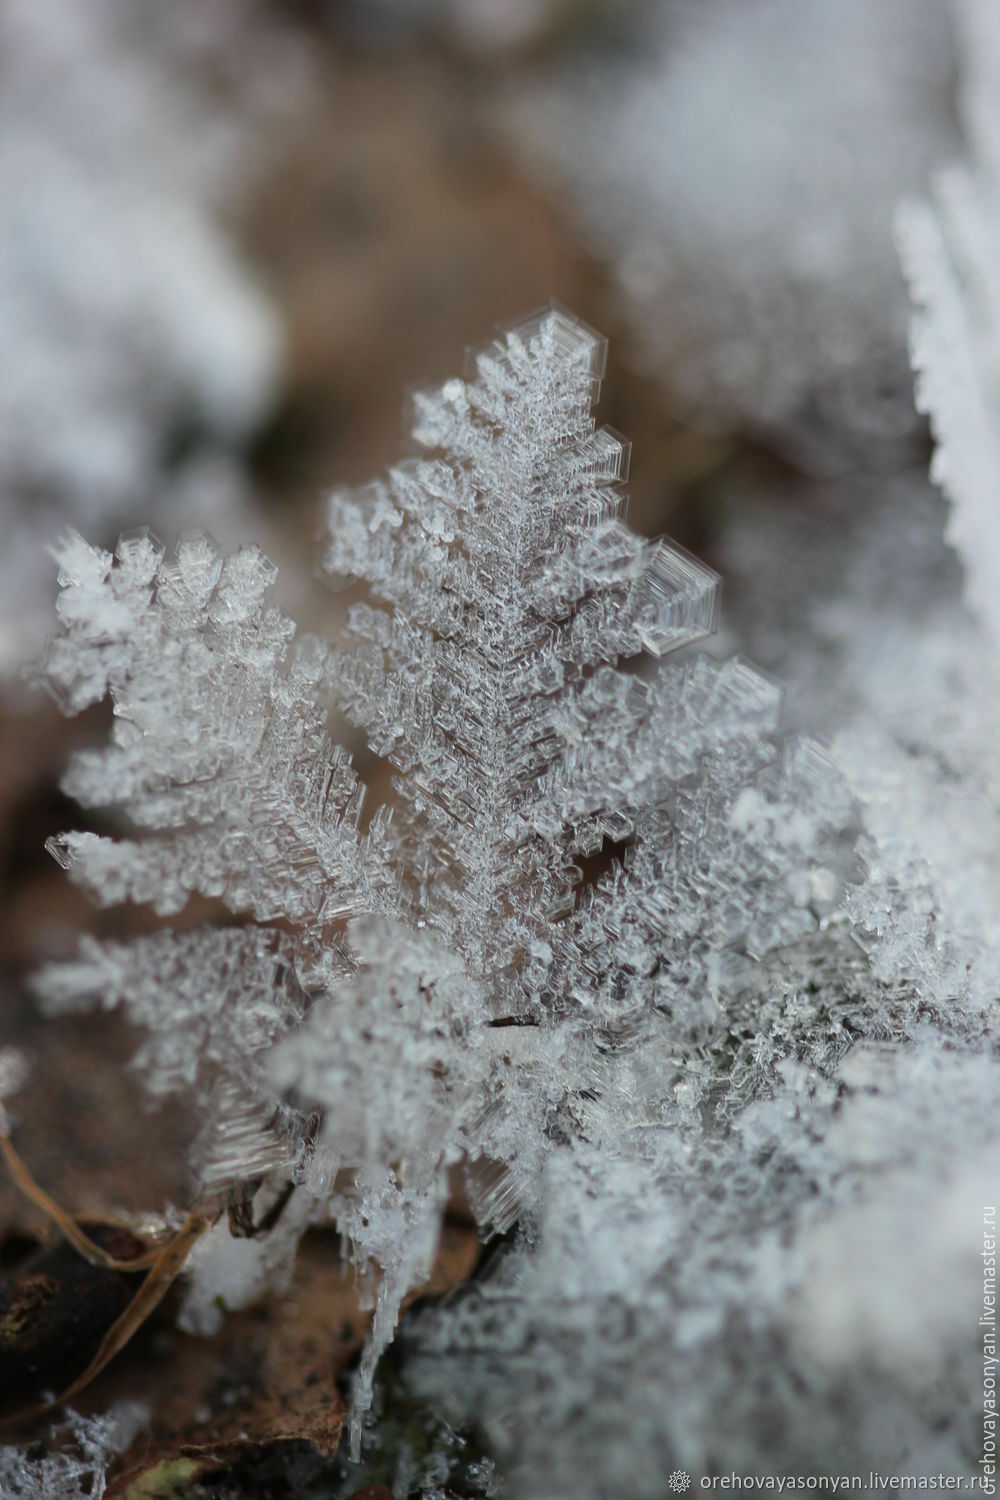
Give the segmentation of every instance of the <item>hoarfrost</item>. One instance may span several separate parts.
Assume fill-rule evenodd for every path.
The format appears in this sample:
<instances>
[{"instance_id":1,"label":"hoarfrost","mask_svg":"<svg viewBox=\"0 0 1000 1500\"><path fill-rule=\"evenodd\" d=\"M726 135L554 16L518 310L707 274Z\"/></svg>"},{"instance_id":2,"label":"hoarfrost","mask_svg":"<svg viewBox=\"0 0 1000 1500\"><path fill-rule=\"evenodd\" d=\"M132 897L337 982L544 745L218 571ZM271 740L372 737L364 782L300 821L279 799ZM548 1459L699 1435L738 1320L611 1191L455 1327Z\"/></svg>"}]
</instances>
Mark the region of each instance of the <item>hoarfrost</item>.
<instances>
[{"instance_id":1,"label":"hoarfrost","mask_svg":"<svg viewBox=\"0 0 1000 1500\"><path fill-rule=\"evenodd\" d=\"M97 1500L105 1493L108 1466L116 1456L126 1451L149 1420L149 1411L142 1403L122 1401L103 1416L87 1418L71 1412L49 1435L54 1450L41 1457L36 1454L37 1444L0 1446L0 1494L18 1500L78 1500L81 1495Z\"/></svg>"},{"instance_id":2,"label":"hoarfrost","mask_svg":"<svg viewBox=\"0 0 1000 1500\"><path fill-rule=\"evenodd\" d=\"M558 309L522 324L473 357L467 375L414 399L414 452L365 490L331 496L324 568L353 592L345 644L302 638L267 598L274 571L253 548L227 558L205 538L188 538L169 556L147 535L123 539L114 557L69 536L60 547L60 630L45 661L49 682L71 712L110 694L117 715L109 749L76 757L66 785L86 805L117 810L120 836L64 835L52 850L99 901L142 900L176 913L195 892L219 899L242 925L161 932L131 944L90 942L39 980L49 1010L120 1005L142 1031L136 1063L153 1094L183 1092L204 1120L193 1173L205 1192L298 1185L273 1238L233 1251L221 1229L200 1246L183 1317L195 1329L287 1274L296 1238L312 1222L336 1223L376 1310L355 1393L354 1451L403 1296L427 1275L452 1174L458 1168L484 1237L519 1229L470 1288L414 1322L406 1377L458 1422L479 1422L520 1500L662 1494L665 1474L793 1473L971 1474L982 1431L982 1217L996 1196L1000 967L996 574L995 291L997 28L990 6L967 3L966 115L971 161L948 177L935 207L910 210L903 237L921 311L914 341L968 592L963 602L920 479L848 481L826 536L840 571L824 592L769 533L755 537L764 641L783 630L781 667L834 735L830 754L782 729L777 686L738 658L720 662L695 648L718 624L717 579L678 548L637 538L623 522L627 445L590 416L603 371L604 341ZM780 379L753 414L782 422L804 393L877 356L862 312L848 351L778 342ZM866 142L928 57L921 28L860 112ZM380 803L326 728L335 706L395 773ZM871 188L877 210L933 150L921 123L903 130L916 154ZM847 6L830 42L889 23ZM889 274L879 254L857 308ZM785 102L823 113L808 87Z\"/></svg>"},{"instance_id":3,"label":"hoarfrost","mask_svg":"<svg viewBox=\"0 0 1000 1500\"><path fill-rule=\"evenodd\" d=\"M1000 27L994 7L976 0L956 4L963 38L963 117L969 149L967 159L940 175L934 202L909 201L900 213L899 232L903 259L919 309L912 332L912 355L917 372L917 402L928 413L936 441L932 474L951 502L946 536L964 564L968 602L990 631L995 642L1000 641L1000 506L996 495L1000 477L1000 282L995 271L1000 251L1000 106L996 92L1000 74Z\"/></svg>"},{"instance_id":4,"label":"hoarfrost","mask_svg":"<svg viewBox=\"0 0 1000 1500\"><path fill-rule=\"evenodd\" d=\"M452 1422L476 1420L501 1456L510 1494L535 1500L551 1495L612 1496L627 1475L629 1494L654 1500L675 1467L693 1474L973 1474L983 1374L980 1315L983 1204L996 1199L989 1122L999 1100L995 1059L950 1050L928 1031L893 1053L899 1069L880 1069L877 1082L848 1082L841 1055L849 1037L813 1023L812 1056L801 1068L772 1069L768 1091L742 1105L726 1130L674 1123L644 1161L617 1153L556 1152L549 1165L548 1194L536 1229L448 1307L423 1311L411 1332L406 1367L413 1390L438 1399ZM877 1165L851 1148L875 1140L882 1149ZM801 1048L808 1001L791 1022ZM777 1015L765 1006L764 1027Z\"/></svg>"},{"instance_id":5,"label":"hoarfrost","mask_svg":"<svg viewBox=\"0 0 1000 1500\"><path fill-rule=\"evenodd\" d=\"M244 525L245 482L231 453L275 398L282 342L274 311L238 259L221 225L235 185L246 181L264 120L273 119L280 90L302 76L301 59L286 33L231 3L172 5L168 24L153 6L96 0L83 11L70 0L11 0L0 19L0 44L6 61L0 115L0 312L7 350L0 381L0 422L5 433L0 478L14 524L5 537L0 670L8 675L45 639L43 547L67 520L111 535L131 518L163 514L177 530L197 514ZM163 460L173 435L187 422L202 435L200 451L168 473ZM234 71L228 60L237 29L244 67Z\"/></svg>"},{"instance_id":6,"label":"hoarfrost","mask_svg":"<svg viewBox=\"0 0 1000 1500\"><path fill-rule=\"evenodd\" d=\"M697 1476L850 1475L977 1476L984 1438L983 1251L996 1222L995 1125L1000 1083L997 653L989 577L996 570L992 509L1000 483L985 415L996 407L990 305L997 273L985 257L970 271L963 240L997 204L982 148L965 172L983 201L953 226L926 209L918 294L926 301L917 338L926 398L944 446L957 552L967 564L966 599L941 539L941 512L918 475L841 480L828 513L785 518L735 543L758 595L744 617L803 699L834 735L831 752L857 802L861 861L841 906L757 977L743 1002L727 990L723 1027L674 1052L675 1083L631 1132L603 1113L604 1134L559 1144L546 1159L546 1187L515 1241L481 1280L446 1307L425 1309L413 1331L406 1369L415 1389L436 1395L453 1421L477 1420L490 1437L518 1500L621 1494L658 1497L672 1468ZM996 17L987 5L967 11L981 26L969 68L995 80L971 96L996 106ZM727 824L771 846L755 787L736 799Z\"/></svg>"},{"instance_id":7,"label":"hoarfrost","mask_svg":"<svg viewBox=\"0 0 1000 1500\"><path fill-rule=\"evenodd\" d=\"M402 1297L428 1275L452 1168L465 1164L470 1199L487 1235L543 1207L548 1158L561 1142L651 1156L668 1121L702 1107L684 1094L708 1050L756 1033L755 1011L770 974L810 949L830 922L849 862L851 805L833 765L816 746L781 733L777 688L739 660L717 662L686 650L716 629L717 578L672 543L640 539L623 521L627 444L590 415L604 369L605 341L556 308L511 330L473 357L469 375L414 398L414 453L365 490L331 497L325 568L337 582L363 579L343 647L305 637L267 601L274 571L253 549L223 560L207 538L187 539L169 556L147 535L123 539L113 557L68 536L60 548L60 629L45 658L48 680L71 712L109 693L116 713L110 748L75 757L66 785L87 806L116 806L132 826L129 836L63 835L51 850L99 901L141 900L173 913L197 890L257 925L159 934L129 946L87 943L77 962L48 969L39 982L50 1008L120 1003L149 1033L138 1059L153 1090L190 1092L206 1113L199 1177L213 1191L270 1173L299 1182L307 1205L295 1221L334 1220L375 1292L375 1321L355 1390L355 1452L377 1358L392 1336ZM326 736L326 704L335 703L395 770L390 803L373 807L345 752ZM207 1250L188 1316L197 1324L219 1275ZM242 1287L267 1270L252 1257Z\"/></svg>"}]
</instances>

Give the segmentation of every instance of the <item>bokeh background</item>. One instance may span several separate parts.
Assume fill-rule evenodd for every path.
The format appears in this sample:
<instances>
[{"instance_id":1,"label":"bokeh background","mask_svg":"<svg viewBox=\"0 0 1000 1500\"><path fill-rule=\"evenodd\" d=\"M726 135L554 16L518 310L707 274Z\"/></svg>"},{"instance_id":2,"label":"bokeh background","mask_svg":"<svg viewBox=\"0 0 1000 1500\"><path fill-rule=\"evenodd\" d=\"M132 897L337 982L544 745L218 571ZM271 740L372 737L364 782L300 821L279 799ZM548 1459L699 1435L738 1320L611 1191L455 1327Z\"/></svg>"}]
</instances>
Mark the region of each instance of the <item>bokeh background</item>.
<instances>
[{"instance_id":1,"label":"bokeh background","mask_svg":"<svg viewBox=\"0 0 1000 1500\"><path fill-rule=\"evenodd\" d=\"M148 524L169 543L190 527L207 527L226 547L256 539L281 567L278 599L306 628L334 628L335 603L313 579L319 506L332 484L363 482L398 454L405 391L462 369L465 348L554 297L612 340L599 417L632 438L631 522L647 534L667 530L726 576L721 650L741 649L789 683L788 716L824 736L845 707L835 613L896 597L905 613L931 588L957 589L957 571L941 540L944 506L926 478L930 441L915 408L907 348L909 301L893 235L899 199L928 192L938 170L964 151L962 97L974 68L953 11L939 0L274 0L0 0L0 953L6 1037L26 1049L35 1071L19 1105L39 1178L81 1208L183 1197L175 1172L184 1121L145 1132L119 1061L128 1054L105 1017L44 1027L25 981L39 962L71 952L80 932L140 931L153 921L145 911L95 913L43 850L48 835L89 824L58 790L68 751L106 733L104 709L66 721L24 674L51 627L57 582L46 548L66 524L110 548L121 530ZM5 1188L0 1203L9 1223L24 1211Z\"/></svg>"}]
</instances>

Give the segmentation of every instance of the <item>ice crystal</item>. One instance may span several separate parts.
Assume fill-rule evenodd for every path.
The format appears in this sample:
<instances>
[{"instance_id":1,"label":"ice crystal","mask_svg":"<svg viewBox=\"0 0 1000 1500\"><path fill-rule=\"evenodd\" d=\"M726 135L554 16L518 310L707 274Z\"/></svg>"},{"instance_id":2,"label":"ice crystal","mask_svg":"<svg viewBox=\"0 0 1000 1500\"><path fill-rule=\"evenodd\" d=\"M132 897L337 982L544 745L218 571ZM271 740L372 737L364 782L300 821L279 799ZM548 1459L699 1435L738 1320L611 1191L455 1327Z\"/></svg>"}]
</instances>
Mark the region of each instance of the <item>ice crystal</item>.
<instances>
[{"instance_id":1,"label":"ice crystal","mask_svg":"<svg viewBox=\"0 0 1000 1500\"><path fill-rule=\"evenodd\" d=\"M815 746L781 735L777 688L739 660L719 662L686 650L716 628L716 576L670 542L643 540L624 524L627 444L590 415L604 368L604 340L565 313L553 309L511 330L473 357L468 375L414 398L414 453L366 489L332 495L324 568L339 584L360 579L342 646L302 637L267 598L274 571L253 548L224 559L206 537L187 539L169 556L146 534L123 539L113 558L70 535L60 548L60 629L45 659L48 681L71 712L110 694L116 719L109 748L76 756L65 784L88 807L118 807L131 827L121 838L68 833L52 851L99 901L142 900L174 913L194 891L218 899L251 925L162 933L130 945L88 943L75 963L49 968L40 982L50 1008L119 1003L149 1033L138 1059L154 1092L186 1089L206 1113L199 1172L206 1187L284 1172L303 1185L308 1219L334 1219L377 1288L374 1330L357 1381L355 1443L379 1352L391 1338L401 1298L428 1272L452 1167L465 1163L469 1196L486 1234L540 1208L547 1159L557 1142L640 1143L678 1107L690 1058L749 1012L777 955L802 950L829 920L843 873L848 802L831 764ZM324 726L333 702L395 771L390 800L378 806Z\"/></svg>"},{"instance_id":2,"label":"ice crystal","mask_svg":"<svg viewBox=\"0 0 1000 1500\"><path fill-rule=\"evenodd\" d=\"M86 1418L70 1412L65 1420L50 1433L53 1450L39 1457L38 1443L26 1446L10 1445L0 1447L0 1494L13 1500L78 1500L82 1495L97 1500L105 1493L108 1467L114 1458L127 1450L149 1419L149 1411L142 1403L122 1401L103 1416Z\"/></svg>"},{"instance_id":3,"label":"ice crystal","mask_svg":"<svg viewBox=\"0 0 1000 1500\"><path fill-rule=\"evenodd\" d=\"M438 1398L452 1421L475 1419L490 1437L518 1500L570 1494L599 1500L617 1494L626 1475L630 1494L654 1500L674 1466L693 1474L825 1475L866 1472L973 1475L983 1374L981 1337L967 1311L980 1305L983 1204L994 1201L989 1119L999 1100L994 1059L942 1048L939 1037L917 1036L911 1048L851 1043L848 1031L829 1024L812 1032L813 1056L799 1061L773 1033L767 1090L743 1102L726 1131L677 1122L660 1132L647 1159L611 1154L555 1153L549 1165L549 1189L536 1233L493 1262L491 1273L449 1306L422 1314L411 1337L407 1367L414 1391ZM786 999L785 1021L799 1048L805 1042L812 1003L803 995L797 1017ZM781 1014L765 1006L764 1027Z\"/></svg>"},{"instance_id":4,"label":"ice crystal","mask_svg":"<svg viewBox=\"0 0 1000 1500\"><path fill-rule=\"evenodd\" d=\"M968 601L990 630L995 642L1000 640L1000 591L996 560L1000 555L1000 507L996 501L1000 470L1000 288L995 271L1000 248L1000 106L996 95L1000 72L1000 27L994 7L967 0L957 8L963 23L963 113L969 147L968 159L940 175L935 203L909 202L900 215L900 237L904 260L920 310L913 329L912 352L918 373L917 396L920 408L929 413L937 444L932 473L952 503L946 536L963 561Z\"/></svg>"},{"instance_id":5,"label":"ice crystal","mask_svg":"<svg viewBox=\"0 0 1000 1500\"><path fill-rule=\"evenodd\" d=\"M966 597L941 535L943 511L921 475L841 480L831 491L810 487L729 539L745 570L740 627L794 685L802 716L824 722L861 823L860 860L844 902L818 930L793 942L741 992L725 984L724 1024L672 1053L673 1087L650 1089L650 1066L662 1086L666 1059L645 1047L617 1063L624 1110L609 1087L573 1102L585 1139L563 1140L546 1156L544 1185L518 1236L481 1279L446 1307L425 1309L413 1331L406 1367L414 1389L439 1399L453 1422L475 1420L489 1436L518 1500L558 1495L659 1497L673 1468L699 1479L740 1473L765 1486L793 1473L822 1487L833 1476L881 1471L932 1488L941 1473L971 1483L993 1454L992 1325L976 1326L995 1289L983 1248L995 1233L997 1174L993 1130L1000 1084L1000 865L995 605L985 581L997 564L988 494L1000 490L985 414L995 409L992 308L997 270L975 236L998 202L983 145L963 172L977 191L953 221L926 210L909 233L922 307L916 345L954 511L952 534L967 570ZM980 125L997 98L996 16L988 5L967 9L980 39L967 61Z\"/></svg>"}]
</instances>

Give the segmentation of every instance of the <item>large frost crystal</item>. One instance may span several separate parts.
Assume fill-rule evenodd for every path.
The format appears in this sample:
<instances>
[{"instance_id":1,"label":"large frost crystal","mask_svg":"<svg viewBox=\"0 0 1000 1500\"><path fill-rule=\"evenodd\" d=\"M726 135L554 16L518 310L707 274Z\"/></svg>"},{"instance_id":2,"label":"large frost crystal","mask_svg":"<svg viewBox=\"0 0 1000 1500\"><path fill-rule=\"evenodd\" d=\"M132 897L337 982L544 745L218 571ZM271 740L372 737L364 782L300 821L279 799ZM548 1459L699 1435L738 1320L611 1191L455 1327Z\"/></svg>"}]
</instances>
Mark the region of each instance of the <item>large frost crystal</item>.
<instances>
[{"instance_id":1,"label":"large frost crystal","mask_svg":"<svg viewBox=\"0 0 1000 1500\"><path fill-rule=\"evenodd\" d=\"M837 848L847 809L838 781L819 750L778 736L778 691L743 663L692 655L650 671L645 664L694 644L716 627L717 578L672 544L641 539L623 521L627 445L590 416L603 370L604 340L555 309L512 330L474 357L469 376L415 397L414 454L363 491L332 496L324 568L341 583L359 579L343 648L304 637L266 600L273 570L253 549L222 561L207 538L186 541L168 558L147 535L122 540L114 559L71 537L60 548L62 629L47 653L46 674L71 711L111 694L117 720L109 749L76 757L66 785L86 806L119 806L131 826L121 838L67 834L53 851L100 901L140 900L176 912L194 891L219 899L251 924L159 933L130 946L88 944L75 963L51 968L40 981L51 1008L120 1003L151 1034L138 1057L154 1092L187 1089L205 1110L201 1183L213 1192L272 1174L301 1184L293 1225L334 1220L377 1287L375 1326L357 1384L355 1445L377 1355L391 1338L401 1299L427 1272L453 1167L464 1164L469 1197L486 1234L540 1210L547 1157L572 1143L637 1142L684 1098L684 1079L710 1038L750 1037L769 955L810 940L838 895ZM390 799L378 807L325 727L327 705L336 705L395 770Z\"/></svg>"}]
</instances>

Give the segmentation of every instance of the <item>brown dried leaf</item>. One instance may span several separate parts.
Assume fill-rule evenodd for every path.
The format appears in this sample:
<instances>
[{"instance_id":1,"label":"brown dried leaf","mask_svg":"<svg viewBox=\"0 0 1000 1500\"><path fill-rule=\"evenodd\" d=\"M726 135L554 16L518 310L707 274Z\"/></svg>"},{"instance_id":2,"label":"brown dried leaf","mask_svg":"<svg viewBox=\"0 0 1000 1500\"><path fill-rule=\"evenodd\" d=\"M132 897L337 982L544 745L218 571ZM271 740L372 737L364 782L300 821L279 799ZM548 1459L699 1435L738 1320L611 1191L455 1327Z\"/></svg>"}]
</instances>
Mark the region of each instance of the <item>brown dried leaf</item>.
<instances>
[{"instance_id":1,"label":"brown dried leaf","mask_svg":"<svg viewBox=\"0 0 1000 1500\"><path fill-rule=\"evenodd\" d=\"M354 1276L344 1265L337 1235L312 1231L300 1244L291 1293L227 1315L218 1334L207 1340L165 1328L124 1354L92 1389L87 1400L93 1410L105 1410L112 1400L125 1395L146 1400L154 1414L151 1431L139 1439L124 1462L143 1465L141 1472L178 1457L225 1466L277 1444L307 1442L326 1458L335 1455L348 1410L337 1380L349 1368L365 1341L372 1313L360 1310ZM446 1223L429 1283L408 1300L439 1295L472 1274L482 1251L473 1226Z\"/></svg>"}]
</instances>

